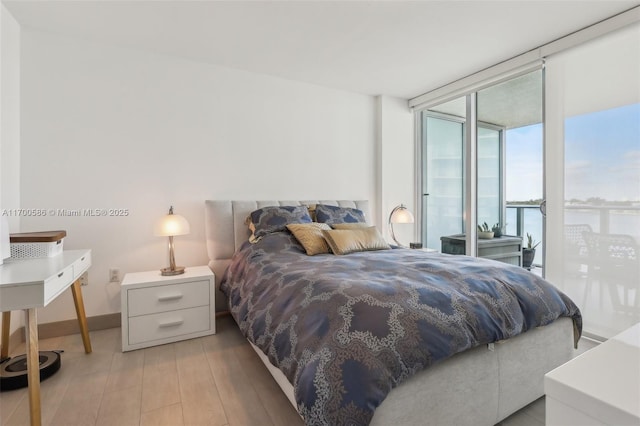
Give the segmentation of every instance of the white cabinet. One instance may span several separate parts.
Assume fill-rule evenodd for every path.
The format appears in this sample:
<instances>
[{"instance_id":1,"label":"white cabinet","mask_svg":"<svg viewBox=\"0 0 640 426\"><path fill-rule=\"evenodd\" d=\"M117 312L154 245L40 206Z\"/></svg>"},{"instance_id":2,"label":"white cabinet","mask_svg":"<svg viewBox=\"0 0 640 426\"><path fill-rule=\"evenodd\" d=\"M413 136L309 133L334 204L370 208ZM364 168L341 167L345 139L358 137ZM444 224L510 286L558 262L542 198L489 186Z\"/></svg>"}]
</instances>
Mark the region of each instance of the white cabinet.
<instances>
[{"instance_id":1,"label":"white cabinet","mask_svg":"<svg viewBox=\"0 0 640 426\"><path fill-rule=\"evenodd\" d=\"M544 383L546 398L546 426L640 425L640 323L625 331L550 372L546 374Z\"/></svg>"},{"instance_id":2,"label":"white cabinet","mask_svg":"<svg viewBox=\"0 0 640 426\"><path fill-rule=\"evenodd\" d=\"M214 275L208 266L188 267L183 275L162 276L159 271L154 271L126 274L121 284L122 328L122 351L128 351L208 335L215 333L215 306Z\"/></svg>"}]
</instances>

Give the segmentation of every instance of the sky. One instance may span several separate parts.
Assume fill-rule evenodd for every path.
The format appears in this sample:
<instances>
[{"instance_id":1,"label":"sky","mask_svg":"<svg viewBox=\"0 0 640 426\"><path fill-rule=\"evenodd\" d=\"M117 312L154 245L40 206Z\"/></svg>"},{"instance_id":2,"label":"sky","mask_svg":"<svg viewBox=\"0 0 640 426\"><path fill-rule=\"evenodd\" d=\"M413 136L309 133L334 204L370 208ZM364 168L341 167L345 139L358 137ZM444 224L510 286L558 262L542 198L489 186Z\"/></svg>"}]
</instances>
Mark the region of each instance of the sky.
<instances>
[{"instance_id":1,"label":"sky","mask_svg":"<svg viewBox=\"0 0 640 426\"><path fill-rule=\"evenodd\" d=\"M506 167L505 178L506 201L523 201L541 199L543 192L543 128L541 123L513 129L509 129L506 133L505 162Z\"/></svg>"},{"instance_id":2,"label":"sky","mask_svg":"<svg viewBox=\"0 0 640 426\"><path fill-rule=\"evenodd\" d=\"M591 197L597 197L612 201L640 201L640 103L567 118L565 122L565 199L569 200L574 198L585 200ZM506 201L519 201L542 198L543 155L542 150L542 124L536 124L506 131Z\"/></svg>"},{"instance_id":3,"label":"sky","mask_svg":"<svg viewBox=\"0 0 640 426\"><path fill-rule=\"evenodd\" d=\"M640 103L568 118L565 123L565 195L567 199L575 198L584 199L591 197L600 197L608 200L629 201L640 201Z\"/></svg>"}]
</instances>

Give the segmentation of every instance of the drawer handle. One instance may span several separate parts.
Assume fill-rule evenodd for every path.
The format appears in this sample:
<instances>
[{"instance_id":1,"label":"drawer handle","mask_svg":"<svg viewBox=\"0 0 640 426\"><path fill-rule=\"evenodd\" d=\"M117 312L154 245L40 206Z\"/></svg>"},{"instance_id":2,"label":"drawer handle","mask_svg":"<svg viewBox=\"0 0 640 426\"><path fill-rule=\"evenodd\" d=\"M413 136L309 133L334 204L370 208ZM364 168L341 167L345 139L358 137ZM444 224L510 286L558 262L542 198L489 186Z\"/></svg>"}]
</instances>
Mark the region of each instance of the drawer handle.
<instances>
[{"instance_id":1,"label":"drawer handle","mask_svg":"<svg viewBox=\"0 0 640 426\"><path fill-rule=\"evenodd\" d=\"M162 328L177 326L183 324L184 320L180 319L175 320L166 322L159 323L159 327Z\"/></svg>"},{"instance_id":2,"label":"drawer handle","mask_svg":"<svg viewBox=\"0 0 640 426\"><path fill-rule=\"evenodd\" d=\"M60 272L57 276L59 278L63 276L64 272Z\"/></svg>"},{"instance_id":3,"label":"drawer handle","mask_svg":"<svg viewBox=\"0 0 640 426\"><path fill-rule=\"evenodd\" d=\"M158 296L158 301L164 302L165 301L178 300L182 298L184 296L181 294L174 294L170 295Z\"/></svg>"},{"instance_id":4,"label":"drawer handle","mask_svg":"<svg viewBox=\"0 0 640 426\"><path fill-rule=\"evenodd\" d=\"M84 256L79 260L84 261L85 259L85 257Z\"/></svg>"}]
</instances>

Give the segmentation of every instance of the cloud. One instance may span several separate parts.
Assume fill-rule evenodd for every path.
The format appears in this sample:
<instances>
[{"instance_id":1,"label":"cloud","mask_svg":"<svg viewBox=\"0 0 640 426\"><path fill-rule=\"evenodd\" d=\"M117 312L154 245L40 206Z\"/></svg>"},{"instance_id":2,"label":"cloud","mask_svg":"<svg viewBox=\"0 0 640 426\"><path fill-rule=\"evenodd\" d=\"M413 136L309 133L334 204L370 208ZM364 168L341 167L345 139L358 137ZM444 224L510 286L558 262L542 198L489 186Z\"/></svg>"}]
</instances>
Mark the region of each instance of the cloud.
<instances>
[{"instance_id":1,"label":"cloud","mask_svg":"<svg viewBox=\"0 0 640 426\"><path fill-rule=\"evenodd\" d=\"M625 162L628 166L634 167L640 169L640 150L631 150L633 151L628 151L624 153L623 157Z\"/></svg>"},{"instance_id":2,"label":"cloud","mask_svg":"<svg viewBox=\"0 0 640 426\"><path fill-rule=\"evenodd\" d=\"M635 201L640 200L640 151L630 151L625 153L619 161L607 166L596 161L580 160L567 163L565 167L565 199L573 198L584 199L592 197L598 197L612 201Z\"/></svg>"},{"instance_id":3,"label":"cloud","mask_svg":"<svg viewBox=\"0 0 640 426\"><path fill-rule=\"evenodd\" d=\"M593 165L591 161L585 160L575 160L577 161L566 162L565 165L565 170L581 170L590 169Z\"/></svg>"}]
</instances>

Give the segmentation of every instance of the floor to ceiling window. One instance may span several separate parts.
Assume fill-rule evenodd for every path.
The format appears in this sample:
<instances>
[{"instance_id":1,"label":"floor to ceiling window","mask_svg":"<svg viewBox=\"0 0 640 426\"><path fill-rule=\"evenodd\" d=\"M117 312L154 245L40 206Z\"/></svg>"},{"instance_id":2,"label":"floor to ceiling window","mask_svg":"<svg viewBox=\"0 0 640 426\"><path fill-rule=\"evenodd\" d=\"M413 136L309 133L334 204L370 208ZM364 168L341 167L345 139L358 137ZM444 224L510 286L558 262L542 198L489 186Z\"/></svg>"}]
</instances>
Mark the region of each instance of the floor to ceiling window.
<instances>
[{"instance_id":1,"label":"floor to ceiling window","mask_svg":"<svg viewBox=\"0 0 640 426\"><path fill-rule=\"evenodd\" d=\"M464 114L444 114L426 110L422 115L423 147L424 158L422 224L423 236L422 240L429 248L439 248L441 235L459 234L462 230L464 210L464 168L463 157L464 141Z\"/></svg>"},{"instance_id":2,"label":"floor to ceiling window","mask_svg":"<svg viewBox=\"0 0 640 426\"><path fill-rule=\"evenodd\" d=\"M478 225L494 228L510 237L523 238L526 247L529 235L534 245L539 242L531 271L542 275L572 298L582 310L585 334L598 338L608 338L640 321L640 22L627 17L607 22L522 55L507 62L412 99L409 105L419 109L417 117L422 184L416 191L421 199L421 237L426 246L449 253L476 255L514 263L505 253L490 254L482 249L502 242L495 238L480 239ZM455 144L455 159L437 159L430 144ZM446 141L435 130L439 125L452 131ZM439 193L449 186L456 189L446 195L456 201L442 199ZM455 171L444 165L456 163Z\"/></svg>"},{"instance_id":3,"label":"floor to ceiling window","mask_svg":"<svg viewBox=\"0 0 640 426\"><path fill-rule=\"evenodd\" d=\"M477 92L477 114L474 163L476 184L476 222L471 230L488 228L489 234L478 233L477 250L479 256L522 266L521 247L529 232L539 240L543 238L539 209L542 184L541 139L542 113L542 71L537 70ZM422 240L428 247L452 254L467 254L465 229L470 207L465 202L467 191L465 183L470 171L465 159L467 123L466 98L461 97L421 111L422 159ZM535 205L521 205L534 192L538 195ZM532 152L537 149L539 155L531 157L517 155L518 152ZM538 132L527 131L533 125L538 126ZM541 266L542 260L536 263Z\"/></svg>"},{"instance_id":4,"label":"floor to ceiling window","mask_svg":"<svg viewBox=\"0 0 640 426\"><path fill-rule=\"evenodd\" d=\"M640 24L635 24L547 59L547 74L553 89L548 92L547 113L559 117L550 130L548 176L563 190L549 199L548 211L558 212L550 217L550 239L556 247L561 247L561 255L551 259L549 279L560 286L579 306L583 313L585 331L599 337L609 338L640 320L640 51Z\"/></svg>"},{"instance_id":5,"label":"floor to ceiling window","mask_svg":"<svg viewBox=\"0 0 640 426\"><path fill-rule=\"evenodd\" d=\"M483 226L486 222L494 233L494 237L488 240L478 238L478 255L486 252L495 259L523 266L539 274L543 275L543 219L539 208L543 198L542 130L543 126L543 70L536 70L477 91L477 115L480 122L491 123L494 127L492 133L478 126L478 223ZM490 204L501 208L490 215L484 214L484 198L488 188L484 188L489 164L492 170L500 171L501 179L500 184L493 184L494 198ZM499 163L488 159L484 140L496 140L501 139L500 145L494 142L489 146L500 147ZM535 249L527 250L529 236ZM504 235L498 238L495 233Z\"/></svg>"}]
</instances>

